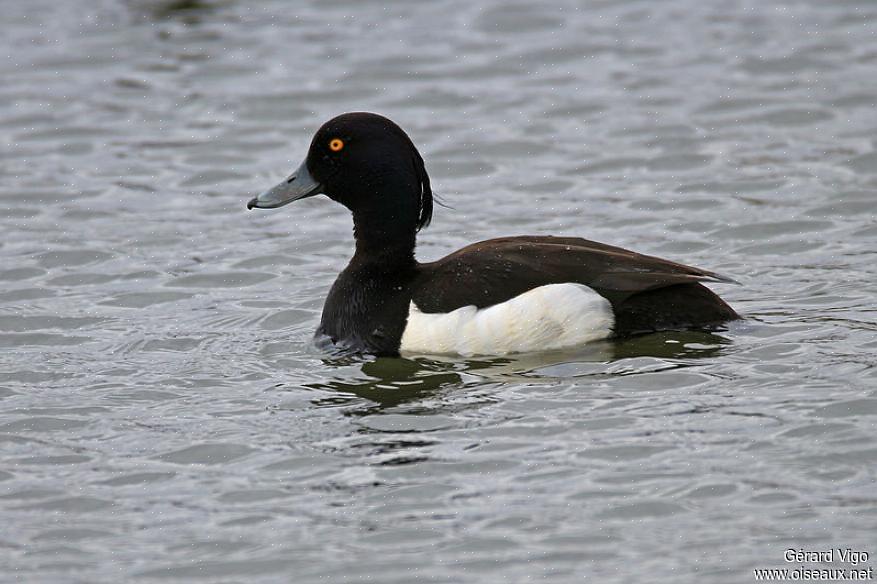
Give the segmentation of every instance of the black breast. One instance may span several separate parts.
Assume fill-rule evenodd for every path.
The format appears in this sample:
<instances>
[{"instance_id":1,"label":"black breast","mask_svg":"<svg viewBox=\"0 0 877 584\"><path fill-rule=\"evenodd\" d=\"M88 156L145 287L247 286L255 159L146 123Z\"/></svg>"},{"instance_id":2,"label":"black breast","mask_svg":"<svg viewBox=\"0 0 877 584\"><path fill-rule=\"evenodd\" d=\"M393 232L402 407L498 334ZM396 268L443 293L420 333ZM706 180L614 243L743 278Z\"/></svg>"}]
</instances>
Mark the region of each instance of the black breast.
<instances>
[{"instance_id":1,"label":"black breast","mask_svg":"<svg viewBox=\"0 0 877 584\"><path fill-rule=\"evenodd\" d=\"M414 279L414 270L385 271L368 266L349 265L338 277L332 287L325 303L319 328L316 334L328 336L339 351L381 355L398 355L401 338L405 328L411 300L411 284Z\"/></svg>"}]
</instances>

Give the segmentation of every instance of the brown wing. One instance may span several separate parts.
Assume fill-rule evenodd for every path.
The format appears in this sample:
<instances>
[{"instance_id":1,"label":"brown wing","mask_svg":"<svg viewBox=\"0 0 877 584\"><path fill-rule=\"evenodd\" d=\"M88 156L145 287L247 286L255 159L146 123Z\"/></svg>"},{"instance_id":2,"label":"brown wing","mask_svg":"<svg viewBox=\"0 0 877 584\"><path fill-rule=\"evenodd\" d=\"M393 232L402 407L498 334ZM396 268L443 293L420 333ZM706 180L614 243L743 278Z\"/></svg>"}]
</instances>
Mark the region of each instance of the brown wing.
<instances>
[{"instance_id":1,"label":"brown wing","mask_svg":"<svg viewBox=\"0 0 877 584\"><path fill-rule=\"evenodd\" d=\"M414 287L413 300L422 312L448 312L469 304L482 308L503 302L533 288L547 284L572 282L586 285L605 297L617 307L632 296L649 291L682 284L692 284L703 281L735 282L723 276L674 262L579 238L542 236L519 236L494 239L473 244L434 262L421 265L421 273Z\"/></svg>"}]
</instances>

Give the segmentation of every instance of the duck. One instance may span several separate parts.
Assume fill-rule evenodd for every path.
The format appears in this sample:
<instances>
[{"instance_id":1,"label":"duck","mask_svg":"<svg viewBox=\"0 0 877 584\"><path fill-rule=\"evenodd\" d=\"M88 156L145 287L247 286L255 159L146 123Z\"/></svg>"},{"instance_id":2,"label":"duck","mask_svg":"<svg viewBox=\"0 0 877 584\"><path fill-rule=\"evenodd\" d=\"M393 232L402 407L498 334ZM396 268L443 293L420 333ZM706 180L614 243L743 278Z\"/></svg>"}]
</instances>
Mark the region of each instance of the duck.
<instances>
[{"instance_id":1,"label":"duck","mask_svg":"<svg viewBox=\"0 0 877 584\"><path fill-rule=\"evenodd\" d=\"M703 283L737 283L716 273L578 237L535 235L501 237L471 244L436 261L419 263L414 255L418 233L431 223L435 201L424 160L408 134L390 119L372 112L348 112L328 120L317 130L302 164L283 181L248 201L247 209L273 209L321 194L349 209L353 219L355 253L329 290L314 341L336 353L395 357L408 354L486 356L570 349L596 341L668 330L714 329L741 316Z\"/></svg>"}]
</instances>

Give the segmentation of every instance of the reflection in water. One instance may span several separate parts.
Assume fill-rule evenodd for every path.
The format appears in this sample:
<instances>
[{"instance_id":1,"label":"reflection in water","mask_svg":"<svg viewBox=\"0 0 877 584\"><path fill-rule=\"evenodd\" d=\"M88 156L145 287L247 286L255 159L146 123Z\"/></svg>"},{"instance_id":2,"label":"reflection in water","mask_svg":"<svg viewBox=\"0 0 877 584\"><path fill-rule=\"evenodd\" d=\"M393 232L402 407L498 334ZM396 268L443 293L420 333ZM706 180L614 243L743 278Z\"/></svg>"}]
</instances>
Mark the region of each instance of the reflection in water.
<instances>
[{"instance_id":1,"label":"reflection in water","mask_svg":"<svg viewBox=\"0 0 877 584\"><path fill-rule=\"evenodd\" d=\"M143 13L155 20L178 20L186 24L192 25L200 23L207 14L215 12L220 5L229 3L201 0L162 0L145 2L141 0L129 0L129 4L134 11Z\"/></svg>"},{"instance_id":2,"label":"reflection in water","mask_svg":"<svg viewBox=\"0 0 877 584\"><path fill-rule=\"evenodd\" d=\"M329 390L343 394L351 394L377 404L378 409L391 408L424 399L446 389L478 386L493 382L507 382L517 379L551 381L570 377L556 370L556 366L571 363L590 363L598 366L588 371L588 375L613 376L638 372L625 369L623 373L610 368L614 361L639 357L673 361L672 367L686 366L676 361L715 358L732 341L713 332L699 331L670 331L623 339L598 342L573 350L491 357L461 359L456 357L370 358L347 356L322 360L326 367L348 367L361 361L360 371L366 378L360 381L353 380L347 375L342 379L304 385L312 389ZM323 397L316 401L316 405L336 405L350 401L343 398ZM373 413L373 408L368 408L368 413Z\"/></svg>"},{"instance_id":3,"label":"reflection in water","mask_svg":"<svg viewBox=\"0 0 877 584\"><path fill-rule=\"evenodd\" d=\"M462 377L452 366L423 360L413 360L401 358L379 358L362 362L361 372L368 378L362 381L352 381L347 378L305 385L309 388L339 392L345 394L352 394L375 403L381 408L390 408L429 396L441 389L461 385L463 381ZM341 360L323 360L327 366L348 365L354 357L348 357ZM330 405L333 401L324 398L315 402L319 405Z\"/></svg>"},{"instance_id":4,"label":"reflection in water","mask_svg":"<svg viewBox=\"0 0 877 584\"><path fill-rule=\"evenodd\" d=\"M613 343L613 359L617 360L626 358L647 356L670 359L700 359L717 357L723 349L731 344L731 340L714 332L702 331L669 331L624 339Z\"/></svg>"}]
</instances>

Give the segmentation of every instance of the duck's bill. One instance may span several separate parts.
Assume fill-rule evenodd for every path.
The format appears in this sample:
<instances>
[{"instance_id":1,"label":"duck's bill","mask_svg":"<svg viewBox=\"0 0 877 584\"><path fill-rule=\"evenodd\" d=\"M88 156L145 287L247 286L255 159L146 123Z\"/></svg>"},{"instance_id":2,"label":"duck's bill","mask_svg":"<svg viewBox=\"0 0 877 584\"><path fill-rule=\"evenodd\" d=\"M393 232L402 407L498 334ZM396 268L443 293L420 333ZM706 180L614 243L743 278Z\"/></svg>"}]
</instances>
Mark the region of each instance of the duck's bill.
<instances>
[{"instance_id":1,"label":"duck's bill","mask_svg":"<svg viewBox=\"0 0 877 584\"><path fill-rule=\"evenodd\" d=\"M256 208L267 209L275 208L321 193L323 187L309 174L305 160L295 172L282 182L254 198L247 203L247 208L252 209Z\"/></svg>"}]
</instances>

